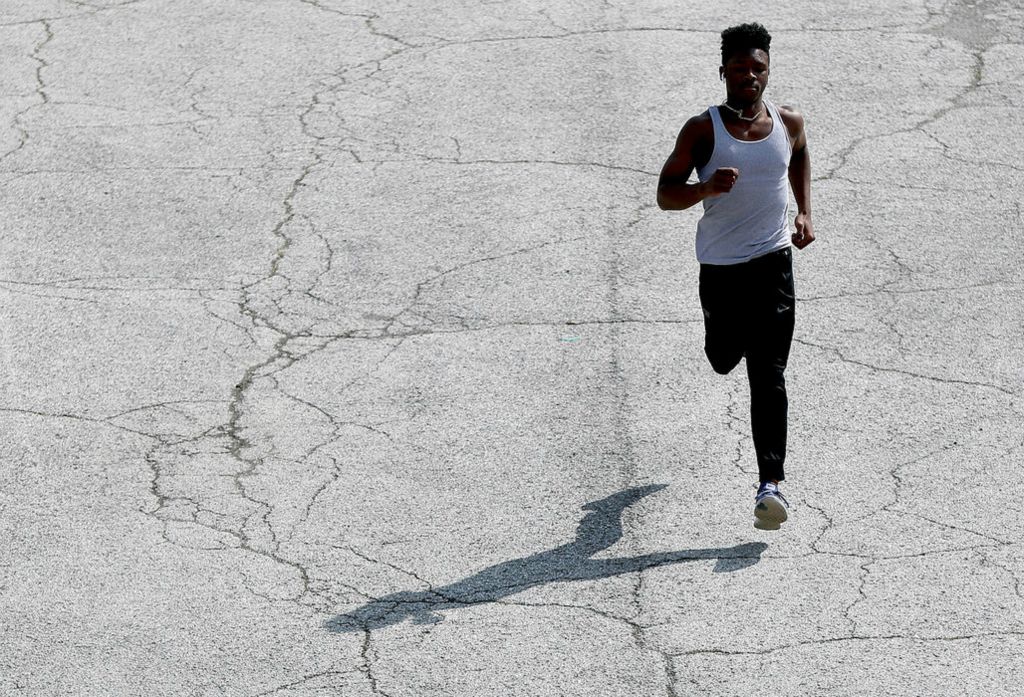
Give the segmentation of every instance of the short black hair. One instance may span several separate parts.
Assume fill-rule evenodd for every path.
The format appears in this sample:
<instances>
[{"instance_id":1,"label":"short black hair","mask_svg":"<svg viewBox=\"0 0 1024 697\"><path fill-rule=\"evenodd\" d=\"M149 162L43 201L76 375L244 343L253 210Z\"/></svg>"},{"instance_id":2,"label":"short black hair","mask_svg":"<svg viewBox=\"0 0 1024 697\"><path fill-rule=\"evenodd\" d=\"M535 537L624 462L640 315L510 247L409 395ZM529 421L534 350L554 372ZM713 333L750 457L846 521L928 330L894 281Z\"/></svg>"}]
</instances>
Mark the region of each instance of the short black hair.
<instances>
[{"instance_id":1,"label":"short black hair","mask_svg":"<svg viewBox=\"0 0 1024 697\"><path fill-rule=\"evenodd\" d=\"M722 41L721 48L723 66L735 52L753 49L760 49L769 54L771 37L765 27L758 23L748 23L727 28L721 33Z\"/></svg>"}]
</instances>

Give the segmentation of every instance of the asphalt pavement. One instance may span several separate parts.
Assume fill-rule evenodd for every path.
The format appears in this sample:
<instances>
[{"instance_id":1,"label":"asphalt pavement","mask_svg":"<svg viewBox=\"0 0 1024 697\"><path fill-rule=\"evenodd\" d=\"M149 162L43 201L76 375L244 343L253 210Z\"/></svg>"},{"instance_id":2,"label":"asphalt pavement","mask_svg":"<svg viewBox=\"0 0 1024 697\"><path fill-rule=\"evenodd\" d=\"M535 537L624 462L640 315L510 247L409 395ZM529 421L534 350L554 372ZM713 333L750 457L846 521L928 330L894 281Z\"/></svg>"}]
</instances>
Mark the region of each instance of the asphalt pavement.
<instances>
[{"instance_id":1,"label":"asphalt pavement","mask_svg":"<svg viewBox=\"0 0 1024 697\"><path fill-rule=\"evenodd\" d=\"M1024 118L1024 9L1017 0L763 3L401 0L39 0L0 2L0 381L0 695L523 697L734 695L1018 695L1024 680L1024 280ZM770 98L804 113L810 147L815 244L796 254L797 328L789 369L788 522L776 533L752 528L754 462L745 374L716 375L705 362L693 238L699 211L661 212L655 202L656 177L684 121L725 96L718 78L720 30L744 21L761 21L773 35Z\"/></svg>"}]
</instances>

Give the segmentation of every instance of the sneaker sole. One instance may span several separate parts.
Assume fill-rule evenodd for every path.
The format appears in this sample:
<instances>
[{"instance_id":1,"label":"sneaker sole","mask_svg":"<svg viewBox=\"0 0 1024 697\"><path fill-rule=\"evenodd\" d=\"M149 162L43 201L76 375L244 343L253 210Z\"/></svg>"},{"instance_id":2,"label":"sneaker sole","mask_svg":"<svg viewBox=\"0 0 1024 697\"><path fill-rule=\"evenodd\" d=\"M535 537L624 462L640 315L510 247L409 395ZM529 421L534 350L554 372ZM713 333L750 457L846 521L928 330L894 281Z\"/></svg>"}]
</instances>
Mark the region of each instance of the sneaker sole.
<instances>
[{"instance_id":1,"label":"sneaker sole","mask_svg":"<svg viewBox=\"0 0 1024 697\"><path fill-rule=\"evenodd\" d=\"M788 518L788 513L785 506L778 500L771 496L767 496L760 502L756 504L754 512L754 528L764 530L777 530L781 527L781 523L785 522Z\"/></svg>"}]
</instances>

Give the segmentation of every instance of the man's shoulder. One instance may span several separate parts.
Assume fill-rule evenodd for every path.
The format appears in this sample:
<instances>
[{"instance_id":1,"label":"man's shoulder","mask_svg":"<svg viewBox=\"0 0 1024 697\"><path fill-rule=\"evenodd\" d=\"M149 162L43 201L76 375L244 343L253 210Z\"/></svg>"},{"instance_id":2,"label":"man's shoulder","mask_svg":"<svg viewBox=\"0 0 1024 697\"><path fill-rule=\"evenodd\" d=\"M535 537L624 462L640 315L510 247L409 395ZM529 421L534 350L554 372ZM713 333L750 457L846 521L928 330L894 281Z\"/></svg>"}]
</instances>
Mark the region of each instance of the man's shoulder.
<instances>
[{"instance_id":1,"label":"man's shoulder","mask_svg":"<svg viewBox=\"0 0 1024 697\"><path fill-rule=\"evenodd\" d=\"M711 126L713 122L710 112L710 109L705 109L704 111L689 118L686 125L694 124L696 126Z\"/></svg>"},{"instance_id":2,"label":"man's shoulder","mask_svg":"<svg viewBox=\"0 0 1024 697\"><path fill-rule=\"evenodd\" d=\"M792 138L796 138L804 129L804 119L802 113L792 106L779 104L777 107L780 116Z\"/></svg>"},{"instance_id":3,"label":"man's shoulder","mask_svg":"<svg viewBox=\"0 0 1024 697\"><path fill-rule=\"evenodd\" d=\"M689 118L684 125L682 130L694 137L699 138L703 138L713 134L713 122L709 110L706 110Z\"/></svg>"}]
</instances>

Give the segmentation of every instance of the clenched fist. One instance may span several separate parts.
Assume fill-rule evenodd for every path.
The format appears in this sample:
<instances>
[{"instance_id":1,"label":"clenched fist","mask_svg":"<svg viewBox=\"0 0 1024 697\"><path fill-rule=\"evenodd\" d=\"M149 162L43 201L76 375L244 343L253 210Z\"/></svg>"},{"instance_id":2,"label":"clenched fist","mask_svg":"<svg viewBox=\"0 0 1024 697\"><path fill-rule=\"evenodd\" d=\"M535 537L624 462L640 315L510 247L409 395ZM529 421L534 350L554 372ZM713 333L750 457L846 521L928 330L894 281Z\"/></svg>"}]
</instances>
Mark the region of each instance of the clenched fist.
<instances>
[{"instance_id":1,"label":"clenched fist","mask_svg":"<svg viewBox=\"0 0 1024 697\"><path fill-rule=\"evenodd\" d=\"M702 183L702 193L704 198L717 196L729 192L732 188L739 176L739 169L731 167L724 167L717 169L707 181Z\"/></svg>"},{"instance_id":2,"label":"clenched fist","mask_svg":"<svg viewBox=\"0 0 1024 697\"><path fill-rule=\"evenodd\" d=\"M815 239L813 224L809 213L801 213L796 216L794 223L795 231L792 236L793 245L798 249L802 249L812 243Z\"/></svg>"}]
</instances>

